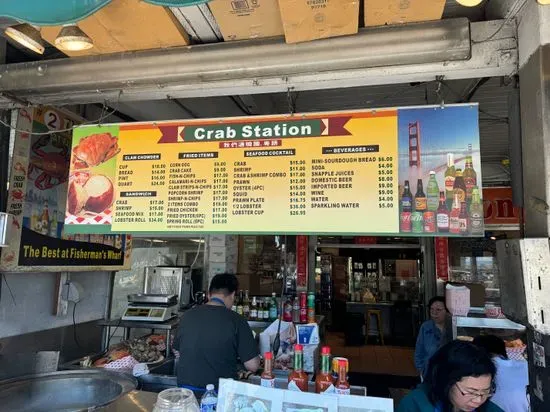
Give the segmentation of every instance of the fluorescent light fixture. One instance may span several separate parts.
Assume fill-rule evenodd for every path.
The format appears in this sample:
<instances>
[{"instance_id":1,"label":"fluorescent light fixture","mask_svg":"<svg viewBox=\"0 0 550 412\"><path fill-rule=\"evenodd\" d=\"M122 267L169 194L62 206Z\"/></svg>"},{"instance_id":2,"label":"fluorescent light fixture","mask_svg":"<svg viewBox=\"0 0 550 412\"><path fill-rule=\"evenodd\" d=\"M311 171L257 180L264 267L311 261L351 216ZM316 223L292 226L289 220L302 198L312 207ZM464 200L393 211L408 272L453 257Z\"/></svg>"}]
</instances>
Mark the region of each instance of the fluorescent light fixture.
<instances>
[{"instance_id":1,"label":"fluorescent light fixture","mask_svg":"<svg viewBox=\"0 0 550 412\"><path fill-rule=\"evenodd\" d=\"M537 0L538 3L542 5L550 5L550 0Z\"/></svg>"},{"instance_id":2,"label":"fluorescent light fixture","mask_svg":"<svg viewBox=\"0 0 550 412\"><path fill-rule=\"evenodd\" d=\"M11 238L10 235L11 227L13 223L14 216L7 213L0 212L0 248L10 246L9 242Z\"/></svg>"},{"instance_id":3,"label":"fluorescent light fixture","mask_svg":"<svg viewBox=\"0 0 550 412\"><path fill-rule=\"evenodd\" d=\"M200 239L192 238L193 239L188 239L191 241L197 243L204 243L204 239Z\"/></svg>"},{"instance_id":4,"label":"fluorescent light fixture","mask_svg":"<svg viewBox=\"0 0 550 412\"><path fill-rule=\"evenodd\" d=\"M490 240L494 240L493 241L498 239L494 236L492 236L491 235Z\"/></svg>"},{"instance_id":5,"label":"fluorescent light fixture","mask_svg":"<svg viewBox=\"0 0 550 412\"><path fill-rule=\"evenodd\" d=\"M8 27L5 31L5 34L14 41L39 54L43 54L45 50L44 44L40 33L39 29L31 25L26 23L22 23Z\"/></svg>"},{"instance_id":6,"label":"fluorescent light fixture","mask_svg":"<svg viewBox=\"0 0 550 412\"><path fill-rule=\"evenodd\" d=\"M483 0L456 0L458 3L464 6L469 7L473 7L477 6L482 3Z\"/></svg>"},{"instance_id":7,"label":"fluorescent light fixture","mask_svg":"<svg viewBox=\"0 0 550 412\"><path fill-rule=\"evenodd\" d=\"M58 35L55 40L55 44L59 49L67 51L78 51L87 50L93 47L93 40L85 33L75 24L72 24L63 26L63 27Z\"/></svg>"}]
</instances>

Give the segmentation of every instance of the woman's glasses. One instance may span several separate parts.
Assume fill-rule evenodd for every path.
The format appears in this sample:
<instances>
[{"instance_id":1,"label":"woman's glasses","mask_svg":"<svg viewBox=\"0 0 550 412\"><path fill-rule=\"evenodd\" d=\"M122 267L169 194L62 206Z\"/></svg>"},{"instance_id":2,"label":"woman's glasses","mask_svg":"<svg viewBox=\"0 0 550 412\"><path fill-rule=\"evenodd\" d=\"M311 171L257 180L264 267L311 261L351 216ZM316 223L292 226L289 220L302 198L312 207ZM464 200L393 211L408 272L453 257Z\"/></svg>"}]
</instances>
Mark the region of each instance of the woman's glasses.
<instances>
[{"instance_id":1,"label":"woman's glasses","mask_svg":"<svg viewBox=\"0 0 550 412\"><path fill-rule=\"evenodd\" d=\"M483 399L487 399L494 395L495 391L494 385L489 389L482 391L477 392L473 391L465 391L461 389L458 383L455 384L461 395L469 399L474 399L478 398Z\"/></svg>"}]
</instances>

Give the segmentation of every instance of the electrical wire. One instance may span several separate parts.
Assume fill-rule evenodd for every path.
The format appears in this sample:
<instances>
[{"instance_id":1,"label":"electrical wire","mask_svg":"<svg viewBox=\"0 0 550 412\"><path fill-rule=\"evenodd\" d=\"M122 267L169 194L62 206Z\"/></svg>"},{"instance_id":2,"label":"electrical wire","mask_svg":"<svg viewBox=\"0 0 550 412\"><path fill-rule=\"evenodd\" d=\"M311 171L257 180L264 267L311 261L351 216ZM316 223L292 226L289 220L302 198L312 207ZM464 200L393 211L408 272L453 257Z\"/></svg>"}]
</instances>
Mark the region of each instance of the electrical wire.
<instances>
[{"instance_id":1,"label":"electrical wire","mask_svg":"<svg viewBox=\"0 0 550 412\"><path fill-rule=\"evenodd\" d=\"M106 111L107 106L107 102L104 102L100 116L97 119L83 122L69 128L57 130L51 130L47 132L34 132L30 130L25 130L16 128L4 121L5 120L0 119L0 124L18 133L25 133L31 135L38 136L51 135L59 133L70 132L76 127L87 125L101 125L102 121L106 119L118 111L118 107L120 102L120 97L122 93L120 89L117 102L116 107L109 111Z\"/></svg>"},{"instance_id":2,"label":"electrical wire","mask_svg":"<svg viewBox=\"0 0 550 412\"><path fill-rule=\"evenodd\" d=\"M511 13L497 29L495 32L486 38L485 39L476 41L472 40L473 45L474 44L479 44L483 43L488 42L494 39L495 36L501 32L504 27L520 13L527 4L529 0L524 0L522 4L518 8L516 11Z\"/></svg>"},{"instance_id":3,"label":"electrical wire","mask_svg":"<svg viewBox=\"0 0 550 412\"><path fill-rule=\"evenodd\" d=\"M77 337L77 327L75 314L76 310L76 308L80 300L79 300L75 302L74 303L72 314L73 328L73 337L76 344L79 349L83 349L83 348L80 344Z\"/></svg>"},{"instance_id":4,"label":"electrical wire","mask_svg":"<svg viewBox=\"0 0 550 412\"><path fill-rule=\"evenodd\" d=\"M104 349L108 350L110 345L111 340L116 332L120 326L122 321L122 315L119 319L117 324L114 330L108 338L106 348Z\"/></svg>"},{"instance_id":5,"label":"electrical wire","mask_svg":"<svg viewBox=\"0 0 550 412\"><path fill-rule=\"evenodd\" d=\"M3 280L6 285L10 294L14 306L17 306L15 298L10 286L4 273L2 273L0 274ZM0 292L1 290L1 279L0 281ZM1 294L0 296L1 298Z\"/></svg>"}]
</instances>

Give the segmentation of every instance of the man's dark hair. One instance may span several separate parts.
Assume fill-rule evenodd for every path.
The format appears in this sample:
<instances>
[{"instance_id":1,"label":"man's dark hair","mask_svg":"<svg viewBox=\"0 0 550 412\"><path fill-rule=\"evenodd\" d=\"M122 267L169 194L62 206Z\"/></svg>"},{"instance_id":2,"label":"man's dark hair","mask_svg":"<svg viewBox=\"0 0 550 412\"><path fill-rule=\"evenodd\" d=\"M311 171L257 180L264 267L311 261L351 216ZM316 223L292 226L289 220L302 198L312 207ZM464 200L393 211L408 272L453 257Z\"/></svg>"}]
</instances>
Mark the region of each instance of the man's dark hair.
<instances>
[{"instance_id":1,"label":"man's dark hair","mask_svg":"<svg viewBox=\"0 0 550 412\"><path fill-rule=\"evenodd\" d=\"M223 294L225 297L237 291L239 287L239 283L237 278L234 274L223 273L222 274L218 274L213 277L210 284L209 291L210 294Z\"/></svg>"},{"instance_id":2,"label":"man's dark hair","mask_svg":"<svg viewBox=\"0 0 550 412\"><path fill-rule=\"evenodd\" d=\"M442 412L449 412L454 410L449 398L452 387L458 382L467 377L477 377L485 375L490 375L493 381L496 373L496 368L489 354L483 349L469 342L455 340L445 345L438 350L429 361L425 381L432 405L442 405Z\"/></svg>"},{"instance_id":3,"label":"man's dark hair","mask_svg":"<svg viewBox=\"0 0 550 412\"><path fill-rule=\"evenodd\" d=\"M494 335L482 335L474 338L473 343L478 346L482 348L486 351L491 355L500 357L503 359L508 359L504 340Z\"/></svg>"},{"instance_id":4,"label":"man's dark hair","mask_svg":"<svg viewBox=\"0 0 550 412\"><path fill-rule=\"evenodd\" d=\"M445 298L442 296L436 296L431 298L428 304L428 310L431 310L432 305L437 302L441 302L445 308L446 311L448 311Z\"/></svg>"}]
</instances>

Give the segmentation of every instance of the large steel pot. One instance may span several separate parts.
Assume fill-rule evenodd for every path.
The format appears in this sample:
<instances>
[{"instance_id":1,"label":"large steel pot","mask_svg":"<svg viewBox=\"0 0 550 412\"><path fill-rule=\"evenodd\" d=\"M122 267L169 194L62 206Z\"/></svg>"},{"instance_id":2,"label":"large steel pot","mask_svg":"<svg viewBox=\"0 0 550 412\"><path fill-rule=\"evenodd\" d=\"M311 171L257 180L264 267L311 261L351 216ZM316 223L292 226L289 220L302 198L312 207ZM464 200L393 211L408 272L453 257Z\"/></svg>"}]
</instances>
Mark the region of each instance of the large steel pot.
<instances>
[{"instance_id":1,"label":"large steel pot","mask_svg":"<svg viewBox=\"0 0 550 412\"><path fill-rule=\"evenodd\" d=\"M6 380L0 382L0 410L15 412L58 412L89 411L98 409L111 403L137 387L137 381L131 376L123 374L101 370L74 370L32 375Z\"/></svg>"}]
</instances>

